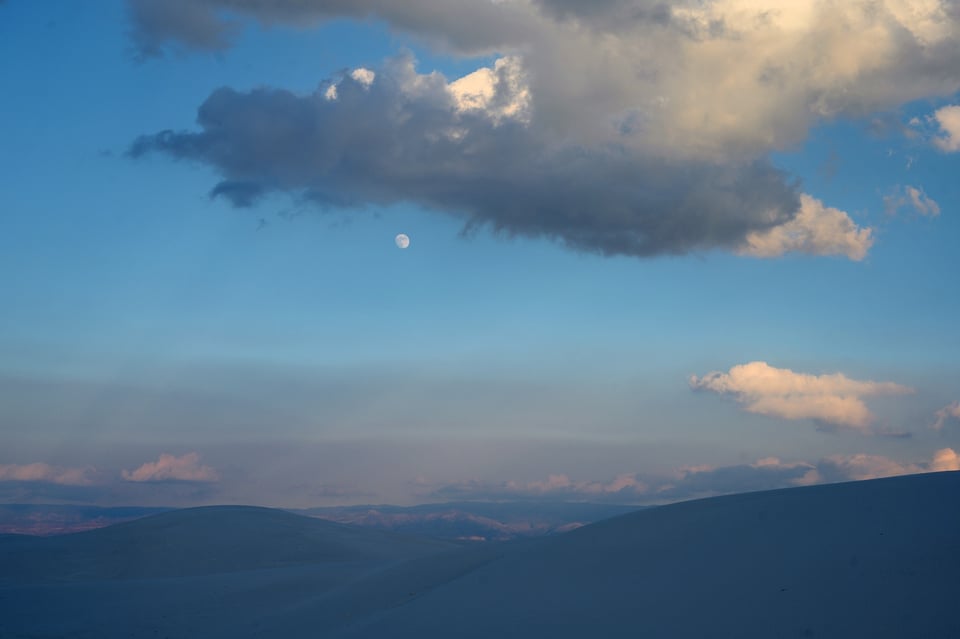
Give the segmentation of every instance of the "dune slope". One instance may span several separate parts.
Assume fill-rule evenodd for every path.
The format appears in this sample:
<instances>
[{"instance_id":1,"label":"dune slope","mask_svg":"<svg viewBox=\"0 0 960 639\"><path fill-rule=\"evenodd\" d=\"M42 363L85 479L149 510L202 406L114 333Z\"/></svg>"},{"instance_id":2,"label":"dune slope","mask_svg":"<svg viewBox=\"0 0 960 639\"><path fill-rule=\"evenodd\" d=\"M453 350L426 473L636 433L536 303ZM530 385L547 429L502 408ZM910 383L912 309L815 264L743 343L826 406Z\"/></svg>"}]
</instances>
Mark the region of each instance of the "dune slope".
<instances>
[{"instance_id":1,"label":"dune slope","mask_svg":"<svg viewBox=\"0 0 960 639\"><path fill-rule=\"evenodd\" d=\"M960 473L943 473L738 495L683 503L618 517L513 552L415 600L348 629L340 636L359 637L766 637L960 637L960 617L954 613L960 586Z\"/></svg>"}]
</instances>

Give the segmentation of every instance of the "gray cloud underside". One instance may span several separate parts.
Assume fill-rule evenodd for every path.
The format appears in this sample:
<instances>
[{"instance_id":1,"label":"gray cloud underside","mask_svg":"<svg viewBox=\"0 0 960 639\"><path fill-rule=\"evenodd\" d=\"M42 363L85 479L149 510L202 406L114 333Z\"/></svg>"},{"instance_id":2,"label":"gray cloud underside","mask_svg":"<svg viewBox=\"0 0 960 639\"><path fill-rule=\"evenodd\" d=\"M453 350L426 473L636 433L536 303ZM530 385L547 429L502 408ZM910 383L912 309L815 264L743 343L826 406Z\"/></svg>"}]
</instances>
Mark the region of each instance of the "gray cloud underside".
<instances>
[{"instance_id":1,"label":"gray cloud underside","mask_svg":"<svg viewBox=\"0 0 960 639\"><path fill-rule=\"evenodd\" d=\"M297 26L312 26L333 18L381 19L398 28L421 36L448 49L466 53L484 53L521 43L531 27L531 16L529 12L497 5L491 2L467 0L405 0L401 2L393 0L241 0L128 0L134 42L141 55L146 57L162 55L164 48L176 42L197 49L216 50L228 48L238 30L237 16L255 19L263 25L282 24Z\"/></svg>"},{"instance_id":2,"label":"gray cloud underside","mask_svg":"<svg viewBox=\"0 0 960 639\"><path fill-rule=\"evenodd\" d=\"M586 139L607 130L611 119L622 118L635 128L642 144L720 154L760 153L798 143L818 118L860 116L922 98L949 95L960 89L960 5L954 0L878 0L868 3L839 3L822 0L803 0L766 7L732 0L600 0L592 3L569 0L255 0L128 0L134 44L143 56L158 55L171 46L211 50L228 47L244 21L307 27L334 18L377 19L429 43L460 54L495 53L524 57L540 120L562 133L577 127Z\"/></svg>"},{"instance_id":3,"label":"gray cloud underside","mask_svg":"<svg viewBox=\"0 0 960 639\"><path fill-rule=\"evenodd\" d=\"M555 237L575 249L601 253L643 256L740 245L748 233L786 222L798 206L798 192L785 175L764 161L718 164L705 161L673 161L648 155L641 150L609 144L587 147L554 143L535 126L512 120L494 122L482 112L458 111L441 75L416 75L411 59L397 59L386 66L369 87L347 75L337 84L337 100L327 99L324 85L310 96L263 88L245 94L225 87L214 92L198 110L199 132L164 132L139 138L129 150L136 158L152 151L207 164L217 169L224 178L211 192L244 207L271 191L293 192L322 206L345 207L410 202L463 217L468 225L488 225L507 234ZM408 90L413 83L419 87L414 96Z\"/></svg>"}]
</instances>

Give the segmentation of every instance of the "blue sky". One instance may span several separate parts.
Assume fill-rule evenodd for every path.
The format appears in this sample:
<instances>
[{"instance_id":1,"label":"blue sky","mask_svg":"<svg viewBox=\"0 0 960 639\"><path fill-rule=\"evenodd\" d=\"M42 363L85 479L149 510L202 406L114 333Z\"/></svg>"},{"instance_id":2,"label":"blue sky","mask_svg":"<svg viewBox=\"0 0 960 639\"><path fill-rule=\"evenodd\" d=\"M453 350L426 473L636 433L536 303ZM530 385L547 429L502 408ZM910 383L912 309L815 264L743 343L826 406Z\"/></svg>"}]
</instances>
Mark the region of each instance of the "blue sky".
<instances>
[{"instance_id":1,"label":"blue sky","mask_svg":"<svg viewBox=\"0 0 960 639\"><path fill-rule=\"evenodd\" d=\"M650 501L709 493L712 478L735 469L741 489L951 468L960 442L960 342L956 334L960 190L950 108L959 102L960 77L950 63L960 26L938 2L889 2L889 21L914 35L899 65L860 61L873 53L860 43L826 40L835 59L794 70L829 24L812 1L813 18L767 2L785 32L802 34L794 50L769 52L757 26L757 56L787 56L778 85L736 95L697 66L702 42L683 34L702 17L676 9L668 24L612 25L596 15L564 15L562 2L517 0L473 9L453 2L449 22L376 2L347 16L325 1L288 14L290 3L198 3L212 24L173 2L160 22L154 0L110 1L91 12L71 2L9 0L0 6L0 126L2 311L0 326L0 500L184 504L226 502L295 506L378 501L433 501L450 494ZM607 33L617 43L605 62L612 69L646 39L664 39L666 53L643 51L657 81L598 75L583 43ZM486 104L465 105L454 81L487 66L501 72ZM703 9L749 32L763 3L718 0ZM197 110L221 87L230 87L214 118L238 118L236 128L205 131ZM718 73L735 86L745 71L722 33L715 38ZM257 188L254 206L209 194L223 180ZM306 123L277 110L287 94L293 109L329 109L333 119ZM690 210L676 204L704 184L722 184ZM441 147L422 157L416 143L449 135ZM350 159L325 169L311 163L328 152ZM726 206L729 174L748 187ZM217 36L220 19L237 25L229 44ZM416 76L404 76L397 57L414 56ZM376 72L369 86L349 76L358 67ZM316 98L330 82L340 82L336 99ZM468 40L456 12L478 26ZM393 245L400 231L411 237L409 250ZM390 120L399 100L410 120ZM495 29L506 11L514 28ZM852 59L866 69L842 75ZM782 172L773 182L757 165ZM671 46L687 61L678 72Z\"/></svg>"}]
</instances>

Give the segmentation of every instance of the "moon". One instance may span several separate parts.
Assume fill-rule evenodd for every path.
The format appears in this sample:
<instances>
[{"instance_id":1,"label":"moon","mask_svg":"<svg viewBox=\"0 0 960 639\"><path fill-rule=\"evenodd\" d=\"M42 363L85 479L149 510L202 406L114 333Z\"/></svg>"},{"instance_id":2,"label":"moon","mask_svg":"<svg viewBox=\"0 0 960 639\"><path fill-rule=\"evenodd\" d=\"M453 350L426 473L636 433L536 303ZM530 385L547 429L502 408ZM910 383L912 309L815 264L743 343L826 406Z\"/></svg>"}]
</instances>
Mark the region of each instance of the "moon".
<instances>
[{"instance_id":1,"label":"moon","mask_svg":"<svg viewBox=\"0 0 960 639\"><path fill-rule=\"evenodd\" d=\"M410 238L405 234L401 233L395 236L395 242L398 248L405 249L409 247L410 243Z\"/></svg>"}]
</instances>

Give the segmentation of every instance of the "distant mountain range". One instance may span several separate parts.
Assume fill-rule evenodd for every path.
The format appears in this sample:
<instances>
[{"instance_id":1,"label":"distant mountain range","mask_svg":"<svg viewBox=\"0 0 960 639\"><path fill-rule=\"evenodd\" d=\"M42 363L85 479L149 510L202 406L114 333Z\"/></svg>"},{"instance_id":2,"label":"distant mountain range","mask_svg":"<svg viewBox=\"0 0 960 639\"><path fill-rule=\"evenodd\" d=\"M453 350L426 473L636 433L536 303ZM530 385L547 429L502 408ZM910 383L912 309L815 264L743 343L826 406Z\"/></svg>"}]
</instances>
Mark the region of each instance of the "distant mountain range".
<instances>
[{"instance_id":1,"label":"distant mountain range","mask_svg":"<svg viewBox=\"0 0 960 639\"><path fill-rule=\"evenodd\" d=\"M637 506L555 502L457 502L406 507L390 506L358 506L311 508L294 512L342 523L444 539L467 541L503 541L517 538L538 536L569 531L590 523L638 510Z\"/></svg>"},{"instance_id":2,"label":"distant mountain range","mask_svg":"<svg viewBox=\"0 0 960 639\"><path fill-rule=\"evenodd\" d=\"M167 511L170 508L142 507L106 507L74 505L18 504L0 504L0 534L17 534L45 536L90 530Z\"/></svg>"},{"instance_id":3,"label":"distant mountain range","mask_svg":"<svg viewBox=\"0 0 960 639\"><path fill-rule=\"evenodd\" d=\"M346 524L436 538L463 541L502 541L522 537L529 537L568 531L583 525L636 510L639 507L583 503L543 502L459 502L402 507L390 505L329 507L289 510L295 513ZM108 508L93 506L19 504L0 504L0 534L23 534L44 536L84 531L124 522L171 510L167 508L120 507Z\"/></svg>"}]
</instances>

